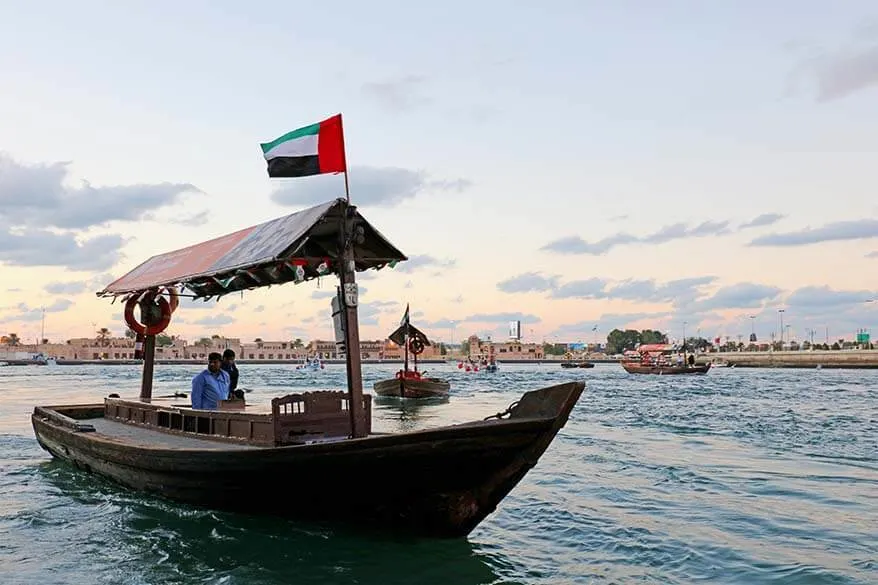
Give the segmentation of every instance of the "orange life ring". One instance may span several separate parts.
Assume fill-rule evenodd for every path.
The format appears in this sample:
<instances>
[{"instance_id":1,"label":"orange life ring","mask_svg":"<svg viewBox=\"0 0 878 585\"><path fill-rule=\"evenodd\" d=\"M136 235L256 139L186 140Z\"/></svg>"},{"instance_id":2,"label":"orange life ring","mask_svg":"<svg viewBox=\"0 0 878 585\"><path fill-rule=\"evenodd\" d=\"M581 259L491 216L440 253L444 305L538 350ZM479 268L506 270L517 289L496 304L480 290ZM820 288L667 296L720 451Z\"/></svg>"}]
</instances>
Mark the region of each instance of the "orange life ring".
<instances>
[{"instance_id":1,"label":"orange life ring","mask_svg":"<svg viewBox=\"0 0 878 585\"><path fill-rule=\"evenodd\" d=\"M140 300L138 296L132 296L126 303L124 313L124 317L127 324L135 333L139 333L143 335L156 335L164 331L168 326L170 322L172 313L171 303L162 296L158 296L153 299L153 302L157 302L161 311L161 318L157 323L149 325L144 325L137 321L134 315L134 308L138 305Z\"/></svg>"}]
</instances>

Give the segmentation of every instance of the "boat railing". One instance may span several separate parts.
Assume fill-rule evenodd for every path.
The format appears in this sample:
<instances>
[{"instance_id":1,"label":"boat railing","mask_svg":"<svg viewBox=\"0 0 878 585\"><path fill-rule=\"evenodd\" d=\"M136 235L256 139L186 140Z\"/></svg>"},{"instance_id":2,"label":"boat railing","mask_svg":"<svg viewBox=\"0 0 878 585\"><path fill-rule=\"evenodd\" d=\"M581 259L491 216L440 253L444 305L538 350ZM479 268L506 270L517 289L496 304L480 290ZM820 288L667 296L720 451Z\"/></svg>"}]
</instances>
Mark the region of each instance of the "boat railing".
<instances>
[{"instance_id":1,"label":"boat railing","mask_svg":"<svg viewBox=\"0 0 878 585\"><path fill-rule=\"evenodd\" d=\"M267 446L275 446L301 443L309 440L350 435L351 424L347 392L307 392L303 394L291 394L273 399L271 413L257 413L238 410L202 410L170 405L160 405L117 398L105 398L103 418L128 424L146 427L174 434L197 435L216 440ZM364 395L364 414L367 433L371 430L371 395Z\"/></svg>"},{"instance_id":2,"label":"boat railing","mask_svg":"<svg viewBox=\"0 0 878 585\"><path fill-rule=\"evenodd\" d=\"M278 445L302 442L308 435L321 435L325 437L346 436L350 434L351 424L348 393L341 391L322 391L288 395L272 399L272 417L274 424L274 442ZM363 398L363 414L367 435L371 430L371 395L365 394Z\"/></svg>"}]
</instances>

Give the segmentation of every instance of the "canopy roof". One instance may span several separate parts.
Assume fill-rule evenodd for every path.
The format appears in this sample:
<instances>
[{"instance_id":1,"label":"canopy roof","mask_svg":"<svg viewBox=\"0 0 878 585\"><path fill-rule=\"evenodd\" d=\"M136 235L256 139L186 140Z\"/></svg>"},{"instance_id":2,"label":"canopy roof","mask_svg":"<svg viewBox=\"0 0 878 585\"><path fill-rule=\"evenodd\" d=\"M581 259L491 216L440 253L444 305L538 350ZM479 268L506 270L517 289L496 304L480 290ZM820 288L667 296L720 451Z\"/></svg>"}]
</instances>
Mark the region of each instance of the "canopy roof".
<instances>
[{"instance_id":1,"label":"canopy roof","mask_svg":"<svg viewBox=\"0 0 878 585\"><path fill-rule=\"evenodd\" d=\"M672 351L676 349L676 346L671 344L642 344L636 350L642 353L657 352Z\"/></svg>"},{"instance_id":2,"label":"canopy roof","mask_svg":"<svg viewBox=\"0 0 878 585\"><path fill-rule=\"evenodd\" d=\"M388 339L400 346L405 345L406 325L402 325L392 333L389 335ZM414 326L409 324L408 327L408 335L410 339L418 339L426 346L431 344L426 335Z\"/></svg>"},{"instance_id":3,"label":"canopy roof","mask_svg":"<svg viewBox=\"0 0 878 585\"><path fill-rule=\"evenodd\" d=\"M341 198L195 245L152 257L98 292L98 296L127 296L166 286L183 286L196 298L220 296L237 291L281 284L295 280L298 265L305 270L303 281L321 276L317 266L326 261L330 272L337 272L341 252L340 245L343 220L349 205L345 199ZM356 211L354 215L354 229L362 228L362 236L353 240L356 270L379 269L391 262L403 261L408 259Z\"/></svg>"}]
</instances>

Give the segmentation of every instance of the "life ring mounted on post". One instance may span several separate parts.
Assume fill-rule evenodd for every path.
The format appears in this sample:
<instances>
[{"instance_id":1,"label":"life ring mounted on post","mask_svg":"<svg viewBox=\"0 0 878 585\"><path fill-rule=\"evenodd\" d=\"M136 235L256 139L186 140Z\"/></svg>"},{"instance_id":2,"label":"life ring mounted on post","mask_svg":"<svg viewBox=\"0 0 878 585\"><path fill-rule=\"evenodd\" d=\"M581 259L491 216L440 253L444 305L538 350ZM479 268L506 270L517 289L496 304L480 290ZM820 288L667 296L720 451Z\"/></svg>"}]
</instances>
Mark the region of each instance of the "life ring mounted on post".
<instances>
[{"instance_id":1,"label":"life ring mounted on post","mask_svg":"<svg viewBox=\"0 0 878 585\"><path fill-rule=\"evenodd\" d=\"M168 299L160 293L149 292L142 295L136 295L129 298L125 305L124 316L127 325L136 333L143 335L156 335L164 331L170 323L172 314L179 305L179 295L174 287L166 287L163 292L167 293ZM140 305L142 324L134 316L134 308Z\"/></svg>"},{"instance_id":2,"label":"life ring mounted on post","mask_svg":"<svg viewBox=\"0 0 878 585\"><path fill-rule=\"evenodd\" d=\"M425 346L424 342L420 339L414 336L409 342L409 351L416 355L423 353Z\"/></svg>"}]
</instances>

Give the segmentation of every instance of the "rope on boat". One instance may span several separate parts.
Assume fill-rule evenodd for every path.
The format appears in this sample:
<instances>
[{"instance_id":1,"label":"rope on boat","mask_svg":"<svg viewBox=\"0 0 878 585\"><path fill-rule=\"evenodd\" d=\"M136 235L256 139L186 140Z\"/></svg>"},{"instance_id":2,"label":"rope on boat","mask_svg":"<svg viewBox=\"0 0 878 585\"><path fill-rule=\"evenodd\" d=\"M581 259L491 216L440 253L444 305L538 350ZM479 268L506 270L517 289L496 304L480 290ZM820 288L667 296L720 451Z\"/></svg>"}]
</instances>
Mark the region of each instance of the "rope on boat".
<instances>
[{"instance_id":1,"label":"rope on boat","mask_svg":"<svg viewBox=\"0 0 878 585\"><path fill-rule=\"evenodd\" d=\"M489 420L493 418L501 419L506 416L511 414L511 412L519 403L518 399L508 406L506 410L486 417L482 420Z\"/></svg>"}]
</instances>

